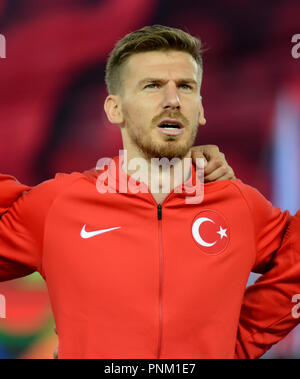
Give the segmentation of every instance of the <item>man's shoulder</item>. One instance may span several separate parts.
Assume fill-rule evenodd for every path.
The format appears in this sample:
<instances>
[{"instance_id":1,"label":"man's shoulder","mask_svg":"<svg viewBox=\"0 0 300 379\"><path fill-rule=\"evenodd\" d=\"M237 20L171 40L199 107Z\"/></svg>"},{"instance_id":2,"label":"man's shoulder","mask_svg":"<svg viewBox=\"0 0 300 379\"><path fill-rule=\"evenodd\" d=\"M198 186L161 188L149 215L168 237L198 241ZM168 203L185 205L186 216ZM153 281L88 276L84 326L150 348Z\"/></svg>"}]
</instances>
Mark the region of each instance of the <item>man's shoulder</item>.
<instances>
[{"instance_id":1,"label":"man's shoulder","mask_svg":"<svg viewBox=\"0 0 300 379\"><path fill-rule=\"evenodd\" d=\"M231 187L235 188L237 190L241 197L243 197L246 202L251 204L254 203L261 202L261 201L270 203L270 201L259 190L252 186L243 182L241 179L230 180Z\"/></svg>"},{"instance_id":2,"label":"man's shoulder","mask_svg":"<svg viewBox=\"0 0 300 379\"><path fill-rule=\"evenodd\" d=\"M91 169L83 172L61 173L57 173L52 179L45 180L36 186L31 188L28 192L24 193L21 200L32 203L39 203L42 207L46 207L50 205L57 197L66 193L77 185L79 185L78 191L81 191L80 187L83 185L95 183L97 179L97 173L95 169Z\"/></svg>"},{"instance_id":3,"label":"man's shoulder","mask_svg":"<svg viewBox=\"0 0 300 379\"><path fill-rule=\"evenodd\" d=\"M282 218L287 220L289 216L289 211L284 211L279 207L273 205L271 201L267 197L254 187L244 183L240 180L233 180L231 184L239 191L241 197L247 206L252 216L255 220L262 221L267 218L269 219L276 218Z\"/></svg>"},{"instance_id":4,"label":"man's shoulder","mask_svg":"<svg viewBox=\"0 0 300 379\"><path fill-rule=\"evenodd\" d=\"M46 180L39 184L36 188L44 187L46 188L51 187L55 188L59 190L64 189L73 184L80 182L94 182L97 180L98 174L96 168L91 169L80 172L79 171L75 171L71 173L57 173L53 178Z\"/></svg>"}]
</instances>

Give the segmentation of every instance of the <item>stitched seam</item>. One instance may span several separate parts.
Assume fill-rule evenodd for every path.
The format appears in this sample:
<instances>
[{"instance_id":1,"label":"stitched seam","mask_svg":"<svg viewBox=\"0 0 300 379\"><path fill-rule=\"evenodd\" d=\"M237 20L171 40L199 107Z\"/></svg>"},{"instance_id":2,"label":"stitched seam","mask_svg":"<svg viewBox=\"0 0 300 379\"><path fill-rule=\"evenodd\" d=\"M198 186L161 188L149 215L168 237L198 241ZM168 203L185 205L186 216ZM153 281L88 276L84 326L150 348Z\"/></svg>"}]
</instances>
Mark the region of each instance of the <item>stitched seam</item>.
<instances>
[{"instance_id":1,"label":"stitched seam","mask_svg":"<svg viewBox=\"0 0 300 379\"><path fill-rule=\"evenodd\" d=\"M254 217L252 211L248 202L243 192L239 186L235 183L234 182L230 182L239 192L244 200L244 201L246 204L250 214L252 223L253 235L254 244L255 250L255 255L252 266L251 265L252 269L256 261L257 247L256 233L255 232Z\"/></svg>"},{"instance_id":2,"label":"stitched seam","mask_svg":"<svg viewBox=\"0 0 300 379\"><path fill-rule=\"evenodd\" d=\"M83 177L82 176L74 178L65 188L64 186L60 192L54 197L50 206L47 212L45 219L43 230L42 246L41 248L42 254L40 267L40 271L43 277L44 278L45 278L44 265L44 252L45 236L45 232L47 227L49 215L53 207L56 202L64 194L66 190L78 180L83 179Z\"/></svg>"}]
</instances>

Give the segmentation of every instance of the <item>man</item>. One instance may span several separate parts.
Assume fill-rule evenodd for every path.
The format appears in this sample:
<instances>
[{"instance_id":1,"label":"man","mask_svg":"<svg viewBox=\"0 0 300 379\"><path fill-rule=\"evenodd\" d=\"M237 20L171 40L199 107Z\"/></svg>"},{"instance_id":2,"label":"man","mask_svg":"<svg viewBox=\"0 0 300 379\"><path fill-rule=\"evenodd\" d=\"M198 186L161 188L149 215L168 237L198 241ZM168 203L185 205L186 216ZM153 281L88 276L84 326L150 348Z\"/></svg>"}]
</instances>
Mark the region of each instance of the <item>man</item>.
<instances>
[{"instance_id":1,"label":"man","mask_svg":"<svg viewBox=\"0 0 300 379\"><path fill-rule=\"evenodd\" d=\"M248 351L246 341L236 349L237 330L243 337L244 329L238 326L245 287L250 271L265 272L270 265L288 224L289 214L276 209L255 190L239 181L221 181L206 184L203 202L195 201L195 192L201 184L194 166L184 166L183 160L190 157L199 124L205 125L204 112L200 94L202 63L197 40L184 32L170 28L156 26L144 28L127 36L117 44L108 61L106 78L109 94L105 102L105 110L110 121L120 126L127 159L117 157L95 171L57 176L54 180L46 182L21 197L3 217L0 227L0 280L8 280L38 270L47 282L58 334L60 339L59 357L144 358L230 358ZM152 158L178 158L171 170L171 188L167 193L163 191L163 167L154 175L151 166ZM142 166L141 176L149 179L147 184L139 182L139 191L133 191L130 183L135 174L134 164L138 160L149 164ZM294 219L288 230L296 234ZM150 193L153 184L159 189ZM179 181L178 169L183 179Z\"/></svg>"}]
</instances>

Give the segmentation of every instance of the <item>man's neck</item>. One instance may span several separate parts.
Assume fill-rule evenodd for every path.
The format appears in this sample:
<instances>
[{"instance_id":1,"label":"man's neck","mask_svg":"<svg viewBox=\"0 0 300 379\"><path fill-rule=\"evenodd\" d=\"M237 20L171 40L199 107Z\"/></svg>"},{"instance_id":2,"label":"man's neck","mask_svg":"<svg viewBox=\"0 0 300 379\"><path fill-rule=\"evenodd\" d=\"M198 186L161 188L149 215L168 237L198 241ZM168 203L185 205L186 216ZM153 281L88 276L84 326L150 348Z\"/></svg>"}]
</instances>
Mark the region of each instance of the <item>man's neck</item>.
<instances>
[{"instance_id":1,"label":"man's neck","mask_svg":"<svg viewBox=\"0 0 300 379\"><path fill-rule=\"evenodd\" d=\"M149 190L158 204L161 204L173 189L182 184L187 180L190 175L191 165L191 151L188 152L184 158L174 158L170 160L166 160L157 158L146 157L146 156L129 150L125 150L126 154L122 167L127 174L144 183L148 186Z\"/></svg>"}]
</instances>

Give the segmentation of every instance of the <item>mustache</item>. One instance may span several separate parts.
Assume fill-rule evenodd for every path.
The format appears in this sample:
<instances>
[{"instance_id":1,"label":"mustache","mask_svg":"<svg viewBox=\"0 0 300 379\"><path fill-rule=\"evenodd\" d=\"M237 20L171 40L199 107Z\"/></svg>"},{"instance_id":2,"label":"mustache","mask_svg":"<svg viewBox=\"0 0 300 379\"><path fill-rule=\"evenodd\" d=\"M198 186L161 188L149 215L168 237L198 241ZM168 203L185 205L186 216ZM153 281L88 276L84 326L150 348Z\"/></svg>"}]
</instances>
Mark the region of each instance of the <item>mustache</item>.
<instances>
[{"instance_id":1,"label":"mustache","mask_svg":"<svg viewBox=\"0 0 300 379\"><path fill-rule=\"evenodd\" d=\"M160 114L152 119L152 123L156 126L159 122L165 118L166 118L176 119L180 121L185 125L183 126L188 126L189 124L189 122L187 118L183 115L182 115L180 111L173 111L167 110L169 111L164 111Z\"/></svg>"}]
</instances>

